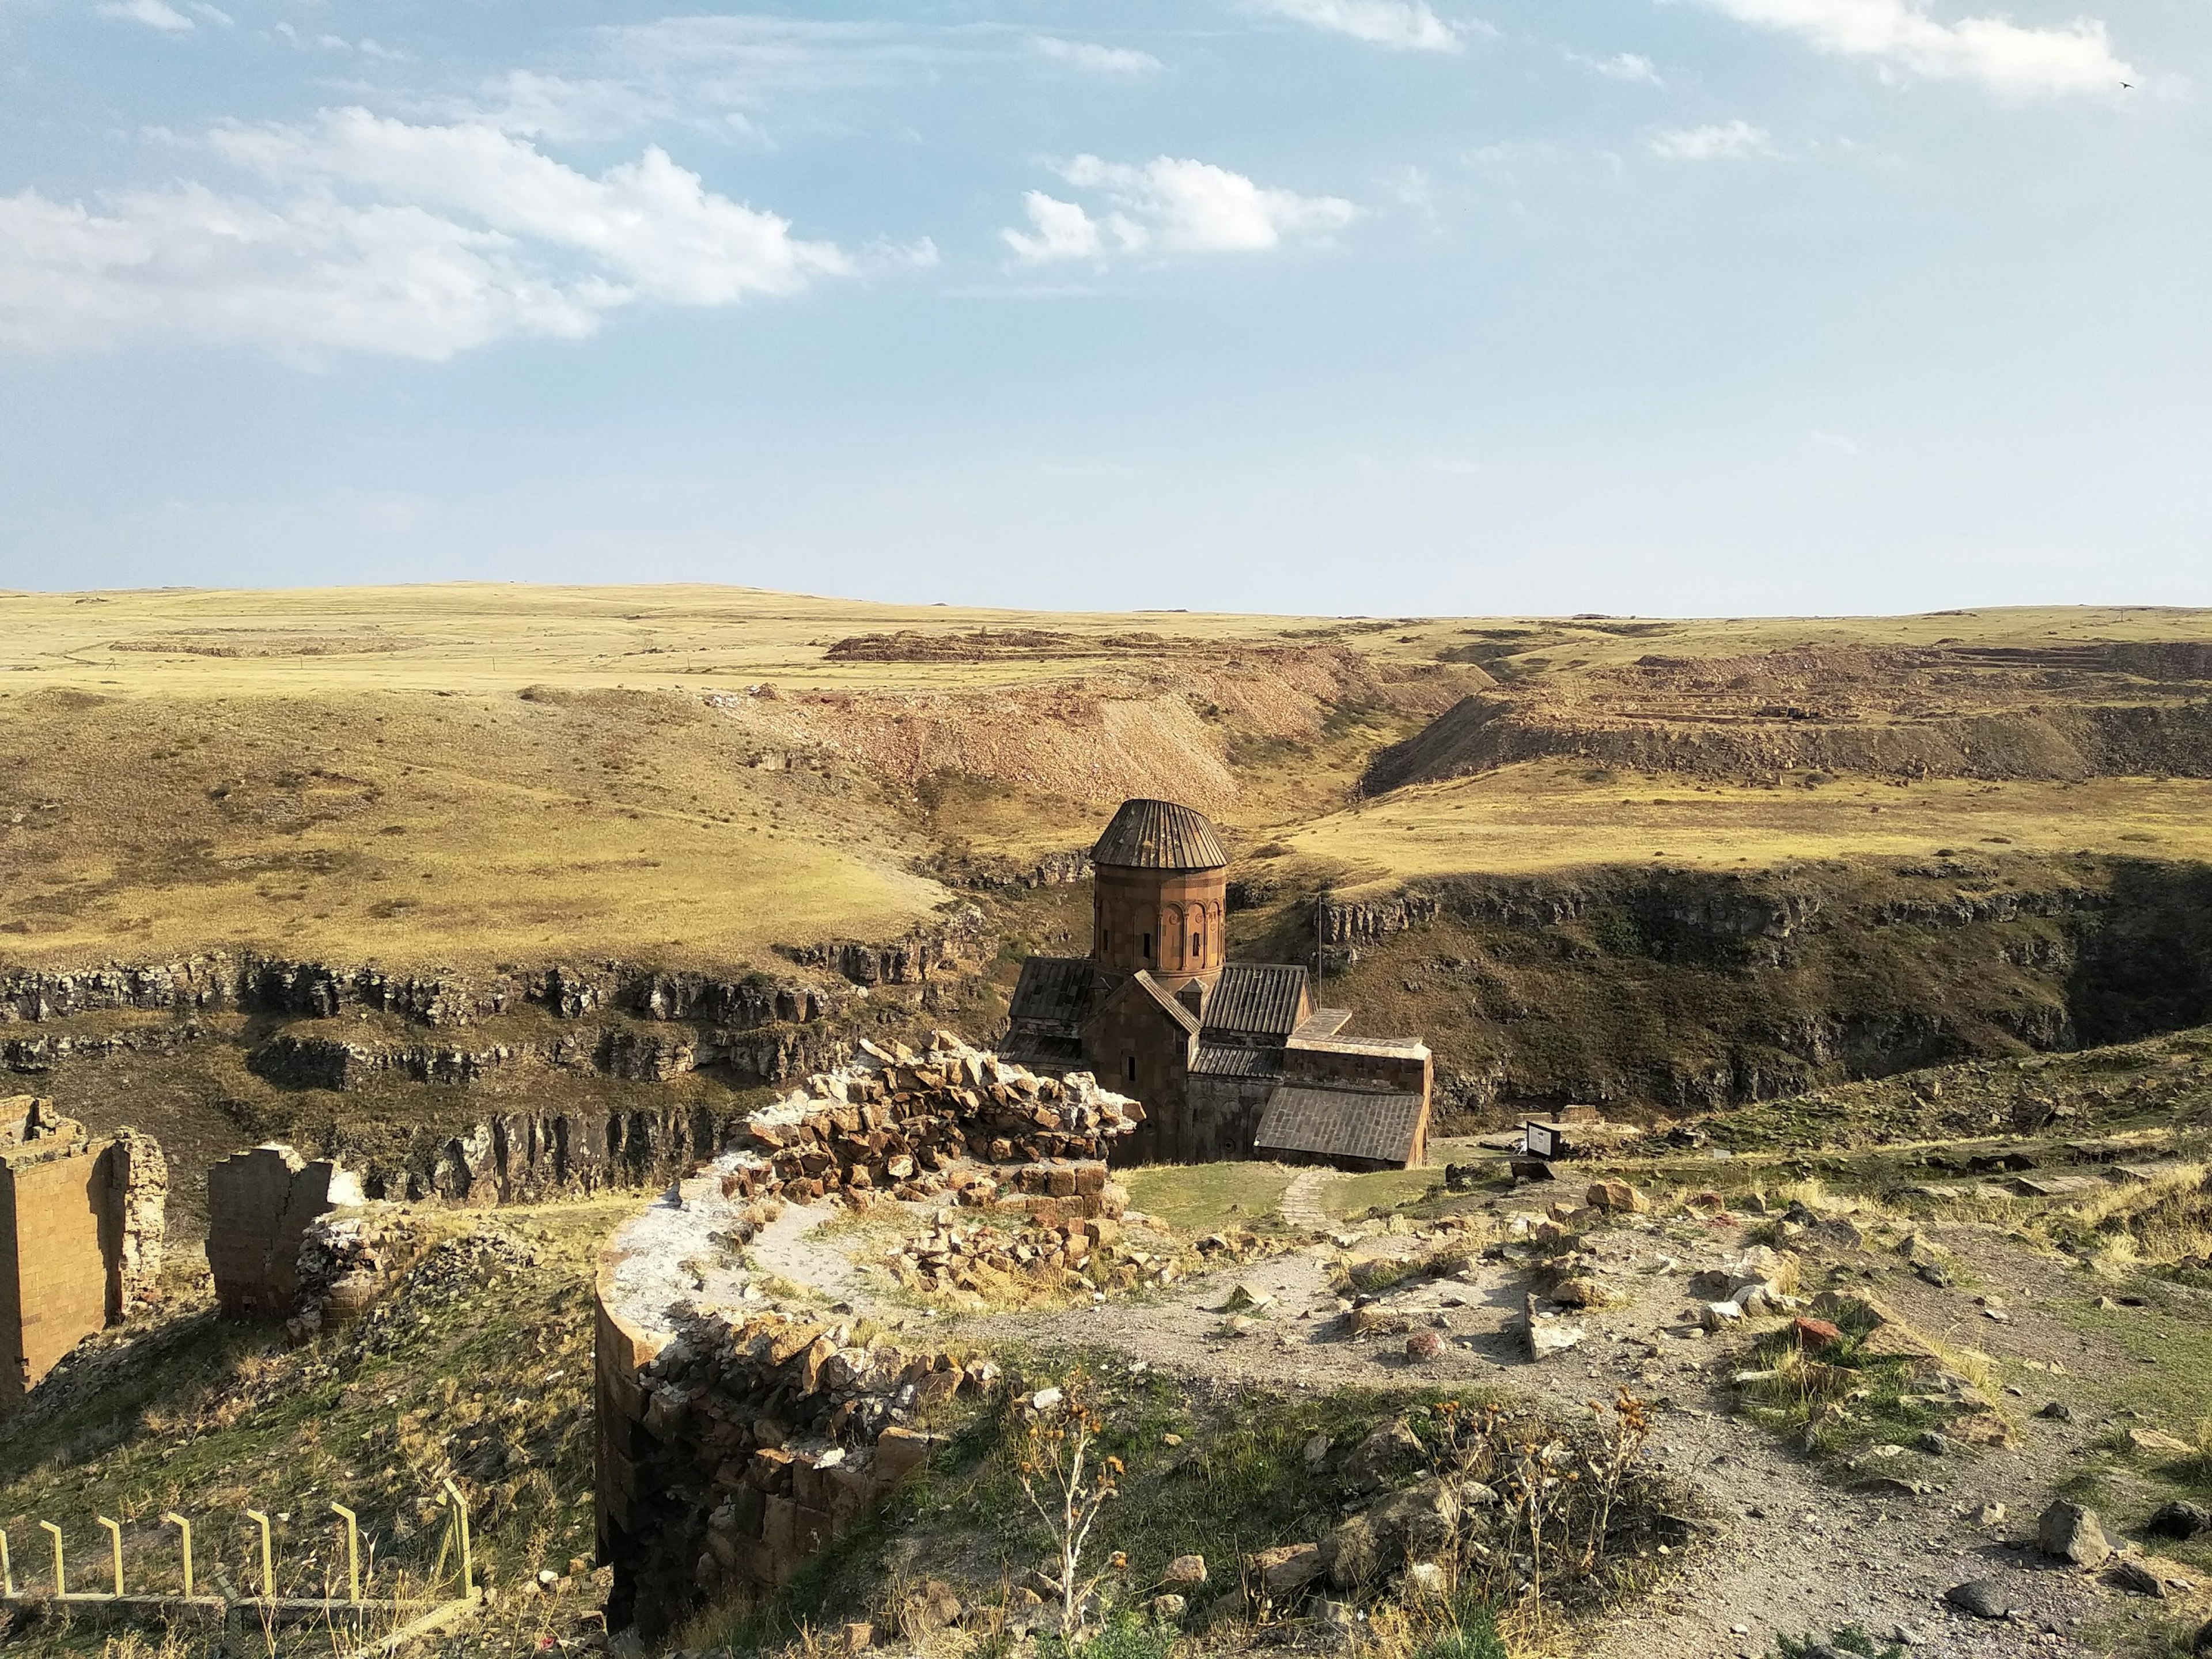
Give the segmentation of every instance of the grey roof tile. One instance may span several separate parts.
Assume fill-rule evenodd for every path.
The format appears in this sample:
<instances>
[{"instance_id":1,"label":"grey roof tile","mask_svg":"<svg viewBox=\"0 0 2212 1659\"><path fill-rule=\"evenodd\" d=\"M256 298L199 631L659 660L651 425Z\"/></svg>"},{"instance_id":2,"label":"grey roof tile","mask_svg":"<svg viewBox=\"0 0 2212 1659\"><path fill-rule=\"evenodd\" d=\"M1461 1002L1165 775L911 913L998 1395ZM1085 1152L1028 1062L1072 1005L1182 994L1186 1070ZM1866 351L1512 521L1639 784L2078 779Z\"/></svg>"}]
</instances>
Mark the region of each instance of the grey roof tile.
<instances>
[{"instance_id":1,"label":"grey roof tile","mask_svg":"<svg viewBox=\"0 0 2212 1659\"><path fill-rule=\"evenodd\" d=\"M1299 1009L1306 982L1306 971L1302 966L1231 963L1225 965L1205 1007L1202 1025L1206 1034L1220 1033L1243 1039L1283 1044L1299 1024Z\"/></svg>"},{"instance_id":2,"label":"grey roof tile","mask_svg":"<svg viewBox=\"0 0 2212 1659\"><path fill-rule=\"evenodd\" d=\"M1411 1156L1425 1104L1420 1095L1299 1083L1278 1085L1262 1112L1255 1142L1257 1153L1287 1152L1404 1164Z\"/></svg>"},{"instance_id":3,"label":"grey roof tile","mask_svg":"<svg viewBox=\"0 0 2212 1659\"><path fill-rule=\"evenodd\" d=\"M1091 851L1092 864L1167 870L1202 870L1224 867L1229 860L1214 826L1201 812L1179 804L1159 799L1132 799L1123 803Z\"/></svg>"}]
</instances>

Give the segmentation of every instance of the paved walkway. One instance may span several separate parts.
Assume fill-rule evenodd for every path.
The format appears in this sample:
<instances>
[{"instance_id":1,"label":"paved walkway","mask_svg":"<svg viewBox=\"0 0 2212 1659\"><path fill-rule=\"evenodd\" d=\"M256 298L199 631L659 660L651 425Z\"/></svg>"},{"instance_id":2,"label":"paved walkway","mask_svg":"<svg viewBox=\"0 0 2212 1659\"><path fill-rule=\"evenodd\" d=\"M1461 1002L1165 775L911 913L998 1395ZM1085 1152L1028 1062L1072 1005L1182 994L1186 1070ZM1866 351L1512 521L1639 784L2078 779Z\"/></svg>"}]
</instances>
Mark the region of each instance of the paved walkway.
<instances>
[{"instance_id":1,"label":"paved walkway","mask_svg":"<svg viewBox=\"0 0 2212 1659\"><path fill-rule=\"evenodd\" d=\"M1285 1222L1294 1228L1320 1233L1328 1232L1336 1224L1320 1203L1321 1194L1342 1176L1337 1170L1313 1167L1298 1174L1282 1194L1277 1208Z\"/></svg>"}]
</instances>

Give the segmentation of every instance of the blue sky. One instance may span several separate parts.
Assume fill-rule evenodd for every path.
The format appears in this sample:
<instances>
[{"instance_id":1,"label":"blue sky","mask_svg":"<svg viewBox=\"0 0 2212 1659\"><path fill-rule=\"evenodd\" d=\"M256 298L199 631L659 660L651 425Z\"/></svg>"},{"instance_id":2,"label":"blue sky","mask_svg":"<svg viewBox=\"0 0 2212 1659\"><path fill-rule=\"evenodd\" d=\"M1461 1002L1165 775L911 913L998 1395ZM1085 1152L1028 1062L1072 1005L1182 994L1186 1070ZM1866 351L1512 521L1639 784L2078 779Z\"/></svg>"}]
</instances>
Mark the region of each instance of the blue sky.
<instances>
[{"instance_id":1,"label":"blue sky","mask_svg":"<svg viewBox=\"0 0 2212 1659\"><path fill-rule=\"evenodd\" d=\"M0 586L288 585L435 580L713 580L898 600L1356 612L1809 613L2073 601L2212 604L2211 161L2206 0L2015 0L2002 12L1979 0L1212 0L835 5L720 14L537 0L0 0Z\"/></svg>"}]
</instances>

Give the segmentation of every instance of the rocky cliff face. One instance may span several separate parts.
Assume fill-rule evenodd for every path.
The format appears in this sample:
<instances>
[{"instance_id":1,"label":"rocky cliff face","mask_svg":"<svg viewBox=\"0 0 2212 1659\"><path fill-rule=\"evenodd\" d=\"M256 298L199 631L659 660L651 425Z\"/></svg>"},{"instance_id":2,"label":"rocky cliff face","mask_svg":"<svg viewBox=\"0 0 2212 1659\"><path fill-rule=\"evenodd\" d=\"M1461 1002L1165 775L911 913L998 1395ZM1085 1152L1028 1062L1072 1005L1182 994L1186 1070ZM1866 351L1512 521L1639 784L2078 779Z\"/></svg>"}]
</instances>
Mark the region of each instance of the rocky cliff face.
<instances>
[{"instance_id":1,"label":"rocky cliff face","mask_svg":"<svg viewBox=\"0 0 2212 1659\"><path fill-rule=\"evenodd\" d=\"M349 1012L389 1014L434 1028L455 1028L536 1005L572 1018L599 1010L619 1010L656 1019L702 1019L738 1028L822 1018L836 1007L838 994L811 984L756 973L728 980L612 961L587 965L561 964L472 979L455 975L397 975L376 968L277 959L243 952L212 954L167 963L109 965L88 969L0 968L0 1024L37 1023L90 1013L125 1011L270 1014L300 1018L328 1018Z\"/></svg>"},{"instance_id":2,"label":"rocky cliff face","mask_svg":"<svg viewBox=\"0 0 2212 1659\"><path fill-rule=\"evenodd\" d=\"M37 1023L92 1013L121 1012L230 1012L325 1019L352 1012L392 1015L433 1028L454 1029L535 1006L571 1018L617 1011L647 1019L695 1021L736 1030L817 1020L836 1012L850 989L757 972L727 977L617 961L556 964L470 976L442 970L426 975L399 975L377 967L275 958L252 952L216 952L176 961L64 969L0 966L0 1024ZM852 986L918 985L987 960L996 943L982 912L967 905L933 926L886 942L842 941L781 948L794 965L828 969Z\"/></svg>"},{"instance_id":3,"label":"rocky cliff face","mask_svg":"<svg viewBox=\"0 0 2212 1659\"><path fill-rule=\"evenodd\" d=\"M1462 878L1317 908L1328 982L1322 996L1358 1007L1367 1026L1419 1033L1437 1051L1439 1105L1478 1115L1577 1101L1668 1110L1707 1109L1965 1059L2124 1040L2212 1019L2212 869L2107 859L2020 860L1802 866L1756 876L1613 868L1557 878Z\"/></svg>"}]
</instances>

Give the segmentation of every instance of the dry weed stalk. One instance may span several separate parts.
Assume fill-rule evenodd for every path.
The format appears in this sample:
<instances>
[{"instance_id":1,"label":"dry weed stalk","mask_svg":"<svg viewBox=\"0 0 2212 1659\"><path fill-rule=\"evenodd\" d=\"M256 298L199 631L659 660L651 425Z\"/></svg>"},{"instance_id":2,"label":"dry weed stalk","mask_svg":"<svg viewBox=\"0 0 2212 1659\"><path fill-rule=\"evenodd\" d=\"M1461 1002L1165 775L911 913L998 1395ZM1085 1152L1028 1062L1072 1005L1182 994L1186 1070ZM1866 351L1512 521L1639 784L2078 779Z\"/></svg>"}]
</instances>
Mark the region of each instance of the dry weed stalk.
<instances>
[{"instance_id":1,"label":"dry weed stalk","mask_svg":"<svg viewBox=\"0 0 2212 1659\"><path fill-rule=\"evenodd\" d=\"M1089 1402L1087 1380L1079 1372L1062 1387L1062 1399L1043 1409L1028 1408L1027 1438L1019 1468L1020 1484L1029 1502L1052 1530L1058 1554L1061 1639L1072 1654L1083 1629L1083 1605L1107 1575L1096 1573L1087 1583L1080 1583L1082 1554L1098 1516L1115 1494L1124 1468L1118 1457L1093 1455L1105 1419Z\"/></svg>"},{"instance_id":2,"label":"dry weed stalk","mask_svg":"<svg viewBox=\"0 0 2212 1659\"><path fill-rule=\"evenodd\" d=\"M1650 1407L1623 1387L1610 1408L1613 1418L1609 1425L1606 1419L1607 1407L1593 1401L1590 1407L1597 1425L1597 1439L1583 1452L1583 1471L1589 1476L1595 1496L1580 1567L1584 1575L1594 1571L1624 1480L1643 1455L1652 1429Z\"/></svg>"}]
</instances>

